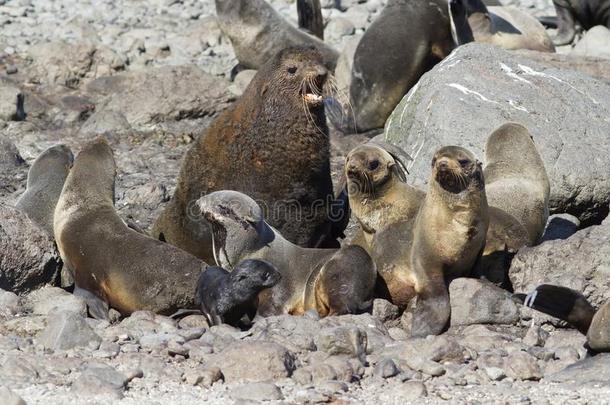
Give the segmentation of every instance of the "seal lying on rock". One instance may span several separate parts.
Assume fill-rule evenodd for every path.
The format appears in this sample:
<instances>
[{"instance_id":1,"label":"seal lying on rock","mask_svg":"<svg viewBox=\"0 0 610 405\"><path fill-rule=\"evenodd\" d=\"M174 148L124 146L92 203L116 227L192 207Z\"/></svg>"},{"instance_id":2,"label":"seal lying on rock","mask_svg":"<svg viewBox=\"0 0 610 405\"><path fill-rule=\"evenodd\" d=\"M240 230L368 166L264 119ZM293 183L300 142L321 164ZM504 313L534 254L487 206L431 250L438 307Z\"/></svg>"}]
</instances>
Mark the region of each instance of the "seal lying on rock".
<instances>
[{"instance_id":1,"label":"seal lying on rock","mask_svg":"<svg viewBox=\"0 0 610 405\"><path fill-rule=\"evenodd\" d=\"M342 234L341 222L331 217L333 190L330 172L330 147L322 94L329 71L323 66L321 53L311 48L297 47L286 49L274 56L257 73L239 101L226 111L197 139L184 158L174 195L156 222L153 231L153 236L179 247L211 263L213 259L211 234L207 223L200 217L195 205L196 200L210 192L226 189L238 190L249 194L260 203L269 222L292 242L307 247L338 247L337 236Z\"/></svg>"},{"instance_id":2,"label":"seal lying on rock","mask_svg":"<svg viewBox=\"0 0 610 405\"><path fill-rule=\"evenodd\" d=\"M544 52L554 52L555 48L543 25L531 15L512 7L487 7L482 0L449 0L449 11L453 37L457 45L473 42L487 43L511 50L520 49L526 49Z\"/></svg>"},{"instance_id":3,"label":"seal lying on rock","mask_svg":"<svg viewBox=\"0 0 610 405\"><path fill-rule=\"evenodd\" d=\"M124 316L138 310L148 310L163 314L170 314L181 308L191 308L194 303L193 290L200 272L207 267L206 263L175 247L144 235L129 228L116 213L114 206L114 188L116 169L112 151L106 140L100 137L86 144L76 158L72 169L66 180L54 213L54 228L55 238L63 261L74 272L75 294L83 296L86 300L91 314L97 318L107 318L108 306L116 309Z\"/></svg>"},{"instance_id":4,"label":"seal lying on rock","mask_svg":"<svg viewBox=\"0 0 610 405\"><path fill-rule=\"evenodd\" d=\"M558 19L558 33L554 40L555 45L565 45L569 44L573 41L576 34L576 24L579 24L583 29L587 30L597 25L603 25L610 29L610 0L553 0Z\"/></svg>"},{"instance_id":5,"label":"seal lying on rock","mask_svg":"<svg viewBox=\"0 0 610 405\"><path fill-rule=\"evenodd\" d=\"M528 294L514 294L515 298L526 306L560 319L565 321L577 328L581 332L587 336L587 342L590 348L596 351L610 351L610 302L605 303L599 310L595 309L580 292L564 287L544 284L539 286L532 292Z\"/></svg>"},{"instance_id":6,"label":"seal lying on rock","mask_svg":"<svg viewBox=\"0 0 610 405\"><path fill-rule=\"evenodd\" d=\"M211 266L201 273L197 285L196 294L196 302L200 307L202 312L207 318L210 325L217 325L224 323L237 326L243 316L247 315L250 320L254 319L257 306L257 295L264 289L273 287L281 280L281 274L273 265L265 261L248 259L241 262L230 273L219 267Z\"/></svg>"},{"instance_id":7,"label":"seal lying on rock","mask_svg":"<svg viewBox=\"0 0 610 405\"><path fill-rule=\"evenodd\" d=\"M349 246L338 249L309 249L300 247L288 241L275 229L265 221L261 207L251 198L244 194L234 191L219 191L206 195L197 201L202 213L211 225L213 232L214 251L217 264L228 269L234 268L236 263L240 260L252 258L265 260L275 265L281 274L281 281L274 287L259 293L258 313L263 316L283 314L301 314L310 309L316 310L321 316L361 312L370 304L373 297L376 275L375 265L365 250L358 246Z\"/></svg>"}]
</instances>

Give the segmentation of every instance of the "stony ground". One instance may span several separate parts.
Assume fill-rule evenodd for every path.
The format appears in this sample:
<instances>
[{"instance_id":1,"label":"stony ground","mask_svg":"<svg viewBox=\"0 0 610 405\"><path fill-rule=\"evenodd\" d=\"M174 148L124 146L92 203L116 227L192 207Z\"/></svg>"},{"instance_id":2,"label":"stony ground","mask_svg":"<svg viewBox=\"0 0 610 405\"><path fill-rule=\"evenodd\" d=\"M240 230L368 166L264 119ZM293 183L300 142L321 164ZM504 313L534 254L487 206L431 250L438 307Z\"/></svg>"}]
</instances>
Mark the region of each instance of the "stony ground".
<instances>
[{"instance_id":1,"label":"stony ground","mask_svg":"<svg viewBox=\"0 0 610 405\"><path fill-rule=\"evenodd\" d=\"M201 316L193 315L179 321L143 312L112 324L87 318L83 302L60 289L50 287L20 296L0 291L0 402L18 394L29 404L68 403L183 403L240 401L394 403L609 403L610 394L609 356L590 357L583 345L586 339L577 332L515 305L508 293L475 280L461 280L451 286L454 319L447 335L419 340L406 340L395 308L385 301L376 301L373 314L317 319L314 313L301 317L281 316L258 321L250 331L241 331L225 326L209 328ZM93 135L108 134L118 163L117 207L122 217L147 229L171 194L181 158L189 144L215 116L240 95L245 82L229 83L227 75L236 62L231 47L215 23L213 2L192 0L0 1L0 204L12 204L25 188L28 165L44 148L64 141L76 152ZM327 41L339 48L353 35L363 32L383 4L383 0L346 1L346 13L325 7ZM340 167L345 153L364 138L333 135L333 168ZM536 15L553 15L551 0L506 1ZM271 3L290 19L297 19L294 2L278 0ZM17 95L24 95L26 120L16 120L14 108ZM578 236L576 250L589 233ZM607 280L596 280L602 290ZM594 243L588 252L600 252Z\"/></svg>"}]
</instances>

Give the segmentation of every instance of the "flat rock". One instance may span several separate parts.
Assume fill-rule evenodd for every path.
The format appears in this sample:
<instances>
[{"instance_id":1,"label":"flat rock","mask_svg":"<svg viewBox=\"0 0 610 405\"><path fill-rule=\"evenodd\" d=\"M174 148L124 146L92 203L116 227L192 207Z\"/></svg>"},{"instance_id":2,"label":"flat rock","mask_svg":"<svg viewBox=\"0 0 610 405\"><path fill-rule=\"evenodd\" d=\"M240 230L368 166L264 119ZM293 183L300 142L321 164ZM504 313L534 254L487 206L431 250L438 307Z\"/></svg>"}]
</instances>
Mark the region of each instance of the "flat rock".
<instances>
[{"instance_id":1,"label":"flat rock","mask_svg":"<svg viewBox=\"0 0 610 405\"><path fill-rule=\"evenodd\" d=\"M71 391L78 395L87 397L92 396L103 396L108 398L117 399L123 399L125 387L128 381L127 377L110 366L102 365L90 365L72 385Z\"/></svg>"},{"instance_id":2,"label":"flat rock","mask_svg":"<svg viewBox=\"0 0 610 405\"><path fill-rule=\"evenodd\" d=\"M26 214L10 206L0 203L0 253L0 288L15 293L22 293L34 290L48 283L57 283L60 267L60 258L53 241L47 233L30 219Z\"/></svg>"},{"instance_id":3,"label":"flat rock","mask_svg":"<svg viewBox=\"0 0 610 405\"><path fill-rule=\"evenodd\" d=\"M66 350L78 347L88 347L94 349L98 347L101 341L100 336L95 333L82 316L74 312L62 311L54 314L49 317L47 326L43 332L38 336L38 342L41 346L55 350Z\"/></svg>"},{"instance_id":4,"label":"flat rock","mask_svg":"<svg viewBox=\"0 0 610 405\"><path fill-rule=\"evenodd\" d=\"M458 145L468 148L482 160L484 156L483 149L488 136L497 128L508 121L519 122L529 129L545 164L551 183L550 208L552 212L568 213L578 217L585 226L601 220L607 215L610 198L610 167L607 163L607 152L610 148L608 129L610 122L610 86L578 72L554 67L485 44L468 44L455 49L451 55L422 77L417 85L406 95L393 112L385 126L385 139L400 146L415 159L408 165L411 173L409 182L419 186L424 185L430 174L429 164L435 151L444 145Z\"/></svg>"},{"instance_id":5,"label":"flat rock","mask_svg":"<svg viewBox=\"0 0 610 405\"><path fill-rule=\"evenodd\" d=\"M492 284L480 280L464 278L459 278L452 281L449 287L449 291L451 303L451 325L494 324L513 324L519 320L519 312L516 304L511 298L511 294L504 290L497 287Z\"/></svg>"},{"instance_id":6,"label":"flat rock","mask_svg":"<svg viewBox=\"0 0 610 405\"><path fill-rule=\"evenodd\" d=\"M57 287L46 286L31 293L26 297L24 307L30 312L37 315L51 315L57 312L64 311L75 312L83 317L87 317L87 309L85 301L81 298Z\"/></svg>"},{"instance_id":7,"label":"flat rock","mask_svg":"<svg viewBox=\"0 0 610 405\"><path fill-rule=\"evenodd\" d=\"M271 401L284 399L281 391L274 383L257 382L255 383L250 383L238 386L232 389L230 393L231 397L236 400L253 401L259 402L262 401Z\"/></svg>"},{"instance_id":8,"label":"flat rock","mask_svg":"<svg viewBox=\"0 0 610 405\"><path fill-rule=\"evenodd\" d=\"M608 354L601 354L587 358L571 365L563 370L549 376L546 376L545 379L553 382L570 383L580 386L594 384L608 384L610 381L610 353Z\"/></svg>"},{"instance_id":9,"label":"flat rock","mask_svg":"<svg viewBox=\"0 0 610 405\"><path fill-rule=\"evenodd\" d=\"M332 355L343 354L359 358L361 358L366 354L367 346L367 333L356 327L337 327L335 328L324 328L315 338L315 342L318 349Z\"/></svg>"}]
</instances>

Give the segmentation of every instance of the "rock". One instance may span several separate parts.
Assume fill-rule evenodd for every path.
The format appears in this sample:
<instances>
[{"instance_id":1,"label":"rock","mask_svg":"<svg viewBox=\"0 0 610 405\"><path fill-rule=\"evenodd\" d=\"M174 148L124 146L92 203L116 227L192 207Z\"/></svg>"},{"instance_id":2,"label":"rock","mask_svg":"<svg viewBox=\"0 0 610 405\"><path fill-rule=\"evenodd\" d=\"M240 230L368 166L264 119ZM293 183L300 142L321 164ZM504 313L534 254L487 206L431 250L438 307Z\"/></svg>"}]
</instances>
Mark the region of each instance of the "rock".
<instances>
[{"instance_id":1,"label":"rock","mask_svg":"<svg viewBox=\"0 0 610 405\"><path fill-rule=\"evenodd\" d=\"M238 73L235 77L233 83L229 86L229 90L236 96L241 96L249 84L256 74L258 72L255 70L245 69Z\"/></svg>"},{"instance_id":2,"label":"rock","mask_svg":"<svg viewBox=\"0 0 610 405\"><path fill-rule=\"evenodd\" d=\"M517 351L512 353L504 359L504 369L508 377L520 380L539 380L543 376L535 358L526 352L521 351Z\"/></svg>"},{"instance_id":3,"label":"rock","mask_svg":"<svg viewBox=\"0 0 610 405\"><path fill-rule=\"evenodd\" d=\"M250 383L238 386L232 389L230 394L233 399L247 401L254 401L258 402L263 401L282 400L283 396L281 391L275 384L262 382Z\"/></svg>"},{"instance_id":4,"label":"rock","mask_svg":"<svg viewBox=\"0 0 610 405\"><path fill-rule=\"evenodd\" d=\"M25 119L24 102L24 95L18 88L4 83L0 80L0 121L19 121Z\"/></svg>"},{"instance_id":5,"label":"rock","mask_svg":"<svg viewBox=\"0 0 610 405\"><path fill-rule=\"evenodd\" d=\"M552 240L535 247L526 247L520 250L514 258L509 271L509 276L515 292L526 292L533 291L539 284L551 284L564 286L581 292L594 306L599 307L610 300L610 223L589 227L577 232L566 240ZM566 271L557 271L564 268Z\"/></svg>"},{"instance_id":6,"label":"rock","mask_svg":"<svg viewBox=\"0 0 610 405\"><path fill-rule=\"evenodd\" d=\"M335 71L334 76L336 80L340 101L345 101L349 100L349 88L352 76L351 76L354 57L357 47L362 35L356 35L346 40L340 55L337 61L337 65Z\"/></svg>"},{"instance_id":7,"label":"rock","mask_svg":"<svg viewBox=\"0 0 610 405\"><path fill-rule=\"evenodd\" d=\"M540 63L562 69L574 70L595 78L604 82L610 85L610 68L606 58L590 57L572 54L541 52L526 50L511 51L512 52Z\"/></svg>"},{"instance_id":8,"label":"rock","mask_svg":"<svg viewBox=\"0 0 610 405\"><path fill-rule=\"evenodd\" d=\"M581 222L575 217L569 214L556 214L550 216L548 219L545 231L541 239L541 243L545 241L561 239L561 240L566 239L578 231Z\"/></svg>"},{"instance_id":9,"label":"rock","mask_svg":"<svg viewBox=\"0 0 610 405\"><path fill-rule=\"evenodd\" d=\"M367 337L366 333L356 327L338 327L323 329L315 338L315 342L318 349L332 355L343 354L356 357L361 359L366 354L367 344Z\"/></svg>"},{"instance_id":10,"label":"rock","mask_svg":"<svg viewBox=\"0 0 610 405\"><path fill-rule=\"evenodd\" d=\"M232 98L228 91L229 84L226 80L212 76L193 66L164 66L156 68L150 68L143 71L127 72L112 78L100 78L89 84L88 89L101 95L106 94L112 95L101 102L92 118L100 114L105 114L109 111L122 114L129 125L136 129L163 122L202 118L216 115L228 107ZM123 121L116 117L118 125L124 126Z\"/></svg>"},{"instance_id":11,"label":"rock","mask_svg":"<svg viewBox=\"0 0 610 405\"><path fill-rule=\"evenodd\" d=\"M529 346L544 346L545 340L545 335L548 336L548 334L541 329L539 325L532 323L526 334L523 339L523 343Z\"/></svg>"},{"instance_id":12,"label":"rock","mask_svg":"<svg viewBox=\"0 0 610 405\"><path fill-rule=\"evenodd\" d=\"M126 376L118 372L114 368L104 365L91 365L84 371L78 379L72 384L71 391L80 396L102 396L114 399L123 399L125 387L128 381Z\"/></svg>"},{"instance_id":13,"label":"rock","mask_svg":"<svg viewBox=\"0 0 610 405\"><path fill-rule=\"evenodd\" d=\"M610 302L607 302L597 311L589 328L587 335L587 340L591 349L598 351L610 351Z\"/></svg>"},{"instance_id":14,"label":"rock","mask_svg":"<svg viewBox=\"0 0 610 405\"><path fill-rule=\"evenodd\" d=\"M99 346L101 339L91 328L86 322L84 318L76 313L66 311L62 311L53 314L49 317L47 327L38 337L38 343L43 347L55 350L66 350L78 347L89 347L95 349Z\"/></svg>"},{"instance_id":15,"label":"rock","mask_svg":"<svg viewBox=\"0 0 610 405\"><path fill-rule=\"evenodd\" d=\"M610 367L607 366L610 364L610 354L599 354L599 355L585 359L569 366L563 370L549 376L546 376L545 379L553 382L568 383L574 383L579 386L600 384L605 385L610 381Z\"/></svg>"},{"instance_id":16,"label":"rock","mask_svg":"<svg viewBox=\"0 0 610 405\"><path fill-rule=\"evenodd\" d=\"M125 117L121 112L106 109L94 112L82 125L79 132L85 136L92 138L101 135L107 135L120 136L129 133L132 129L129 123Z\"/></svg>"},{"instance_id":17,"label":"rock","mask_svg":"<svg viewBox=\"0 0 610 405\"><path fill-rule=\"evenodd\" d=\"M206 317L202 315L189 315L179 320L178 324L181 329L200 328L207 330L208 328L208 323Z\"/></svg>"},{"instance_id":18,"label":"rock","mask_svg":"<svg viewBox=\"0 0 610 405\"><path fill-rule=\"evenodd\" d=\"M503 369L498 367L486 367L488 368L484 368L484 370L487 376L493 381L498 381L506 377L506 375Z\"/></svg>"},{"instance_id":19,"label":"rock","mask_svg":"<svg viewBox=\"0 0 610 405\"><path fill-rule=\"evenodd\" d=\"M379 378L389 378L397 375L400 371L394 362L390 359L383 359L375 365L374 371L374 375Z\"/></svg>"},{"instance_id":20,"label":"rock","mask_svg":"<svg viewBox=\"0 0 610 405\"><path fill-rule=\"evenodd\" d=\"M47 233L37 225L24 213L0 202L0 252L4 252L0 258L0 288L17 294L31 291L49 283L57 283L60 269L60 258L53 241Z\"/></svg>"},{"instance_id":21,"label":"rock","mask_svg":"<svg viewBox=\"0 0 610 405\"><path fill-rule=\"evenodd\" d=\"M414 401L420 398L427 397L428 393L426 387L422 382L418 381L408 381L400 384L400 390L397 394L400 399L408 401Z\"/></svg>"},{"instance_id":22,"label":"rock","mask_svg":"<svg viewBox=\"0 0 610 405\"><path fill-rule=\"evenodd\" d=\"M11 292L2 290L0 288L0 319L4 318L8 318L20 313L22 309L19 297L15 294Z\"/></svg>"},{"instance_id":23,"label":"rock","mask_svg":"<svg viewBox=\"0 0 610 405\"><path fill-rule=\"evenodd\" d=\"M409 181L421 187L430 176L429 163L435 150L446 145L460 145L468 148L482 160L485 142L491 132L508 121L516 121L527 127L532 135L547 169L551 183L550 208L552 212L569 213L578 217L585 227L607 216L610 197L610 166L606 164L610 141L607 133L608 121L604 118L590 119L610 116L610 86L592 78L570 70L555 68L488 45L472 43L459 47L448 57L421 78L418 84L403 98L386 123L385 136L387 140L400 146L415 159L408 165L412 175Z\"/></svg>"},{"instance_id":24,"label":"rock","mask_svg":"<svg viewBox=\"0 0 610 405\"><path fill-rule=\"evenodd\" d=\"M320 322L305 316L301 316L279 315L260 319L254 325L251 330L253 339L258 340L262 339L272 341L281 345L294 352L313 351L317 349L313 337L320 333L321 327Z\"/></svg>"},{"instance_id":25,"label":"rock","mask_svg":"<svg viewBox=\"0 0 610 405\"><path fill-rule=\"evenodd\" d=\"M72 44L62 41L47 43L41 43L30 47L28 53L32 60L31 75L33 80L39 82L47 84L57 84L77 89L83 79L92 79L100 76L109 75L125 68L125 59L106 46L83 42Z\"/></svg>"},{"instance_id":26,"label":"rock","mask_svg":"<svg viewBox=\"0 0 610 405\"><path fill-rule=\"evenodd\" d=\"M46 286L29 294L25 301L25 306L27 310L34 314L41 315L52 315L61 311L67 311L77 313L83 317L87 317L87 307L85 301L81 298L69 293L61 288Z\"/></svg>"},{"instance_id":27,"label":"rock","mask_svg":"<svg viewBox=\"0 0 610 405\"><path fill-rule=\"evenodd\" d=\"M572 52L574 54L583 56L605 58L610 59L610 30L604 26L600 25L589 29L586 33L576 44Z\"/></svg>"},{"instance_id":28,"label":"rock","mask_svg":"<svg viewBox=\"0 0 610 405\"><path fill-rule=\"evenodd\" d=\"M518 309L515 303L511 298L511 294L489 283L480 280L464 278L459 278L452 281L449 287L449 291L451 302L451 326L478 324L484 323L491 324L513 324L517 322L519 318L519 314Z\"/></svg>"},{"instance_id":29,"label":"rock","mask_svg":"<svg viewBox=\"0 0 610 405\"><path fill-rule=\"evenodd\" d=\"M216 367L211 367L201 371L201 380L198 384L204 387L208 388L212 386L215 382L223 380L223 376L220 368Z\"/></svg>"},{"instance_id":30,"label":"rock","mask_svg":"<svg viewBox=\"0 0 610 405\"><path fill-rule=\"evenodd\" d=\"M295 356L285 348L275 343L258 341L248 341L246 342L236 342L217 354L212 356L208 364L219 367L226 381L231 382L241 379L254 382L270 380L281 378L290 377L295 368Z\"/></svg>"},{"instance_id":31,"label":"rock","mask_svg":"<svg viewBox=\"0 0 610 405\"><path fill-rule=\"evenodd\" d=\"M373 302L373 308L372 312L373 316L379 319L384 322L397 319L400 315L399 308L388 301L383 299L375 299Z\"/></svg>"},{"instance_id":32,"label":"rock","mask_svg":"<svg viewBox=\"0 0 610 405\"><path fill-rule=\"evenodd\" d=\"M342 37L346 36L353 35L355 31L355 27L353 23L349 20L341 17L337 17L330 20L326 26L324 32L325 40L331 43L336 43L341 41Z\"/></svg>"},{"instance_id":33,"label":"rock","mask_svg":"<svg viewBox=\"0 0 610 405\"><path fill-rule=\"evenodd\" d=\"M0 398L2 398L2 405L27 405L25 401L17 394L9 388L4 386L0 386Z\"/></svg>"}]
</instances>

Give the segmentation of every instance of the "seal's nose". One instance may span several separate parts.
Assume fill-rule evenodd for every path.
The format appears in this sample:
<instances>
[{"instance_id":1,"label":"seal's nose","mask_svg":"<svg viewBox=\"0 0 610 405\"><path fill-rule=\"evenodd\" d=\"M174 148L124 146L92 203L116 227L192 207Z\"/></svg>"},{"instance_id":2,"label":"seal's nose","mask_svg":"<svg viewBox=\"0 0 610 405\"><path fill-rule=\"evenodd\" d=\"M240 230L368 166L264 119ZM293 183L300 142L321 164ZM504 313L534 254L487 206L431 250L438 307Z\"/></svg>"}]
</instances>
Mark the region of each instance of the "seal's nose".
<instances>
[{"instance_id":1,"label":"seal's nose","mask_svg":"<svg viewBox=\"0 0 610 405\"><path fill-rule=\"evenodd\" d=\"M439 170L443 170L443 171L448 169L448 164L446 159L439 159L437 162L437 166Z\"/></svg>"}]
</instances>

